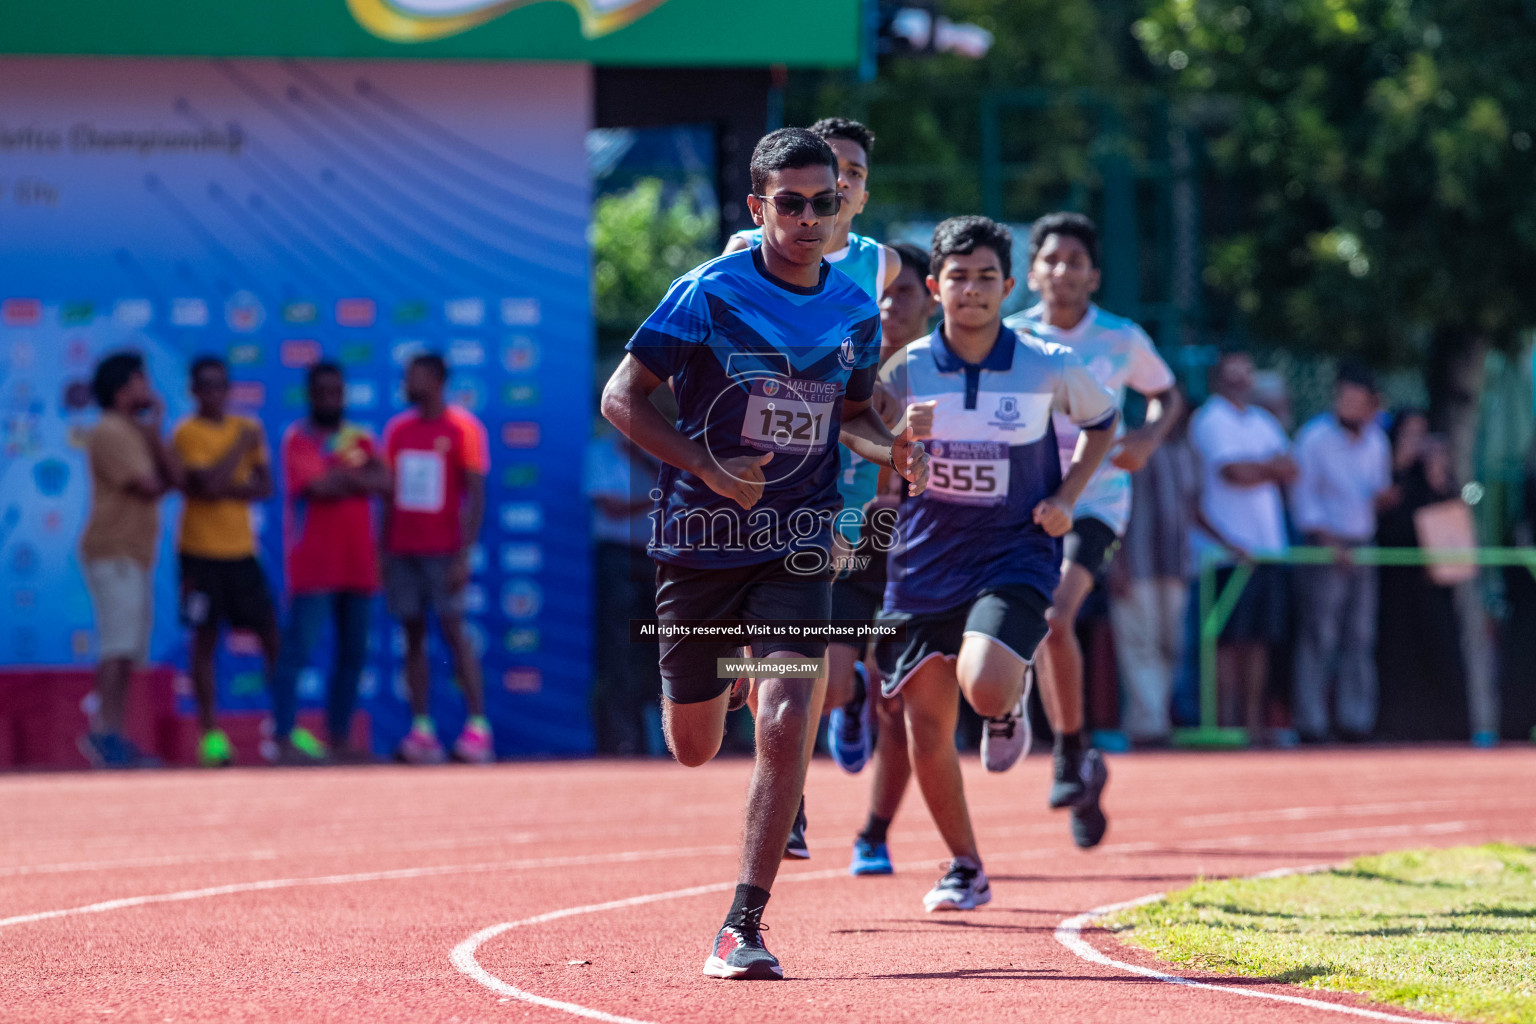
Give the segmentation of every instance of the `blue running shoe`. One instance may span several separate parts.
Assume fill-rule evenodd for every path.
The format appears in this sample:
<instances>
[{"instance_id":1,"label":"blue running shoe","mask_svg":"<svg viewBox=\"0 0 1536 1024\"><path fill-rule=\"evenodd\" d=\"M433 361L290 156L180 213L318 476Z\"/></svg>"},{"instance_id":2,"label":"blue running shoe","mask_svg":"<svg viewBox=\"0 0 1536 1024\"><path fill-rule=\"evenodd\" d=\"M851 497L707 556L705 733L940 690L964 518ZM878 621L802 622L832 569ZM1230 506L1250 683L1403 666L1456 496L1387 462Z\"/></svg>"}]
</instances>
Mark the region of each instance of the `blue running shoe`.
<instances>
[{"instance_id":1,"label":"blue running shoe","mask_svg":"<svg viewBox=\"0 0 1536 1024\"><path fill-rule=\"evenodd\" d=\"M857 773L867 764L871 754L871 718L872 704L870 700L867 674L862 662L854 665L855 695L847 705L833 708L829 713L827 740L829 751L834 761L846 772Z\"/></svg>"},{"instance_id":2,"label":"blue running shoe","mask_svg":"<svg viewBox=\"0 0 1536 1024\"><path fill-rule=\"evenodd\" d=\"M887 844L883 842L876 843L861 838L855 840L853 855L849 868L849 874L856 877L867 875L893 875L893 867L889 856Z\"/></svg>"}]
</instances>

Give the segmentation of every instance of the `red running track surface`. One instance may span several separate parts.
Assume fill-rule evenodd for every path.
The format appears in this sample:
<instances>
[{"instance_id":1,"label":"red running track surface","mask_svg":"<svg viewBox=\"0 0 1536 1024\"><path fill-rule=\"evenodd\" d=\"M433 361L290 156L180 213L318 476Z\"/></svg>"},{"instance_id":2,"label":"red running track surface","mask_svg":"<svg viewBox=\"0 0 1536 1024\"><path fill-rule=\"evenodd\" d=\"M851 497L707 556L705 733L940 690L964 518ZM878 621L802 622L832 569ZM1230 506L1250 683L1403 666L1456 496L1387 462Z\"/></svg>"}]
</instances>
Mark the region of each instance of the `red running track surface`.
<instances>
[{"instance_id":1,"label":"red running track surface","mask_svg":"<svg viewBox=\"0 0 1536 1024\"><path fill-rule=\"evenodd\" d=\"M1303 995L1347 1012L1172 985L1077 957L1053 936L1062 920L1097 906L1183 885L1195 877L1255 873L1404 847L1536 840L1536 750L1410 749L1237 754L1148 754L1111 758L1110 835L1096 852L1072 847L1064 814L1044 809L1049 759L1033 757L1002 777L966 763L967 788L996 898L972 914L925 915L920 904L944 854L919 799L912 793L892 833L895 877L851 879L845 873L851 838L863 819L867 783L818 759L807 784L812 861L786 863L768 910L769 940L791 979L781 984L710 981L699 973L733 885L748 762L728 759L694 771L666 762L609 762L121 774L16 775L0 779L0 1021L546 1022L903 1021L1352 1021L1360 1000L1249 981L1224 982L1246 990ZM1154 963L1089 927L1086 940L1121 963ZM698 887L709 891L638 899Z\"/></svg>"}]
</instances>

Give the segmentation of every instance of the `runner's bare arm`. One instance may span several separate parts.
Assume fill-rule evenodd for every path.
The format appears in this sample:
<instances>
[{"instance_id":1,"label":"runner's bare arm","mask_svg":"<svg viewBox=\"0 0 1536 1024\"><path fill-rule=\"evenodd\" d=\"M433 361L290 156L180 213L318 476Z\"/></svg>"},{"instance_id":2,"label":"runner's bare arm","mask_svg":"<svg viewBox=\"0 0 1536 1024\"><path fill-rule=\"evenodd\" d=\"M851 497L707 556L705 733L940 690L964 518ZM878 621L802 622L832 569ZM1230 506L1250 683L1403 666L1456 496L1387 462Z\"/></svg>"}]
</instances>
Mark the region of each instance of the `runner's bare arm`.
<instances>
[{"instance_id":1,"label":"runner's bare arm","mask_svg":"<svg viewBox=\"0 0 1536 1024\"><path fill-rule=\"evenodd\" d=\"M665 382L631 354L627 354L605 386L601 401L601 412L617 429L647 452L667 463L699 477L716 493L736 501L744 509L751 509L761 497L765 481L761 466L771 459L771 454L717 459L706 446L683 435L661 413L650 400L650 395Z\"/></svg>"},{"instance_id":2,"label":"runner's bare arm","mask_svg":"<svg viewBox=\"0 0 1536 1024\"><path fill-rule=\"evenodd\" d=\"M722 252L723 255L750 248L750 243L742 234L733 234L728 240Z\"/></svg>"},{"instance_id":3,"label":"runner's bare arm","mask_svg":"<svg viewBox=\"0 0 1536 1024\"><path fill-rule=\"evenodd\" d=\"M1150 397L1147 418L1142 427L1125 434L1112 461L1116 467L1134 472L1144 467L1148 458L1164 441L1182 414L1184 402L1177 388L1172 387Z\"/></svg>"},{"instance_id":4,"label":"runner's bare arm","mask_svg":"<svg viewBox=\"0 0 1536 1024\"><path fill-rule=\"evenodd\" d=\"M919 494L927 484L929 458L924 447L909 431L894 435L873 408L872 398L857 402L845 399L840 441L854 453L877 465L892 467L912 485L910 493Z\"/></svg>"},{"instance_id":5,"label":"runner's bare arm","mask_svg":"<svg viewBox=\"0 0 1536 1024\"><path fill-rule=\"evenodd\" d=\"M1055 493L1038 504L1033 513L1034 521L1052 536L1064 536L1073 526L1073 510L1085 487L1114 443L1118 415L1113 415L1104 423L1081 432L1070 468Z\"/></svg>"}]
</instances>

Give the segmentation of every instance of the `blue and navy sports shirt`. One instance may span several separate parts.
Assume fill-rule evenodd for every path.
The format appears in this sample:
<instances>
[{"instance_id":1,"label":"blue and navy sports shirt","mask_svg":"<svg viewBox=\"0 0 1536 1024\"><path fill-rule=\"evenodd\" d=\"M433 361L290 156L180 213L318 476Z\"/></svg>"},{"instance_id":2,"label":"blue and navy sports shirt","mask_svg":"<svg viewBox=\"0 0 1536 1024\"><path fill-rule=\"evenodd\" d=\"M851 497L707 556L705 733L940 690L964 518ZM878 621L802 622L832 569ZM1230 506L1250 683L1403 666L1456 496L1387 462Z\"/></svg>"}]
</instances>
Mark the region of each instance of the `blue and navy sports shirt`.
<instances>
[{"instance_id":1,"label":"blue and navy sports shirt","mask_svg":"<svg viewBox=\"0 0 1536 1024\"><path fill-rule=\"evenodd\" d=\"M1050 599L1059 579L1062 543L1033 522L1033 507L1059 489L1062 474L1052 420L1053 411L1063 413L1084 430L1109 426L1117 415L1115 400L1069 349L1003 326L989 355L979 364L967 364L948 348L940 326L930 337L913 343L885 364L881 379L906 404L935 401L932 437L925 443L931 459L930 484L922 494L904 499L897 524L897 542L890 555L885 611L927 615L963 607L986 588L1010 584L1028 584Z\"/></svg>"},{"instance_id":2,"label":"blue and navy sports shirt","mask_svg":"<svg viewBox=\"0 0 1536 1024\"><path fill-rule=\"evenodd\" d=\"M660 378L672 378L679 409L677 429L722 459L773 452L763 471L767 481L761 501L749 512L711 489L697 476L664 464L658 483L661 493L650 549L656 560L693 567L720 568L763 563L795 550L829 547L831 522L843 505L837 489L842 400L865 401L872 395L880 345L879 309L857 284L824 261L816 287L798 287L771 276L757 247L716 258L679 279L627 345L628 352Z\"/></svg>"}]
</instances>

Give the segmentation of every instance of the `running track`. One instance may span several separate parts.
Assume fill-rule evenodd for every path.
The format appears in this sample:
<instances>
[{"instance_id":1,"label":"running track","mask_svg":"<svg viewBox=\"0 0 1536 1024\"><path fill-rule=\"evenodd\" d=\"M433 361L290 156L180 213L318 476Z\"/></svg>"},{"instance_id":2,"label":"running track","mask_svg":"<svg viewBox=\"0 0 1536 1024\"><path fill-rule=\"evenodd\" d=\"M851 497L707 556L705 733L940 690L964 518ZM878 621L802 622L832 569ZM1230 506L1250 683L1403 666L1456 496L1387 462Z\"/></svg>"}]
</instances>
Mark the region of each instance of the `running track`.
<instances>
[{"instance_id":1,"label":"running track","mask_svg":"<svg viewBox=\"0 0 1536 1024\"><path fill-rule=\"evenodd\" d=\"M1043 809L1049 760L1034 756L1003 777L967 764L968 787L996 899L975 914L925 916L920 903L943 853L915 795L892 831L896 876L853 880L844 874L849 839L862 819L866 783L818 759L808 785L812 861L787 863L768 913L769 941L793 979L783 984L714 982L698 974L731 888L747 762L726 760L696 771L654 762L551 763L429 769L381 768L3 776L0 788L0 1021L426 1021L459 1024L505 1021L934 1021L1341 1022L1364 1019L1359 1000L1261 983L1206 977L1226 990L1175 985L1128 969L1154 964L1088 924L1077 954L1063 922L1091 908L1182 885L1197 875L1245 874L1331 862L1374 850L1504 840L1536 844L1536 749L1482 751L1440 749L1114 757L1107 806L1112 824L1104 846L1087 855L1072 848L1064 818ZM1296 995L1347 1011L1243 995Z\"/></svg>"}]
</instances>

